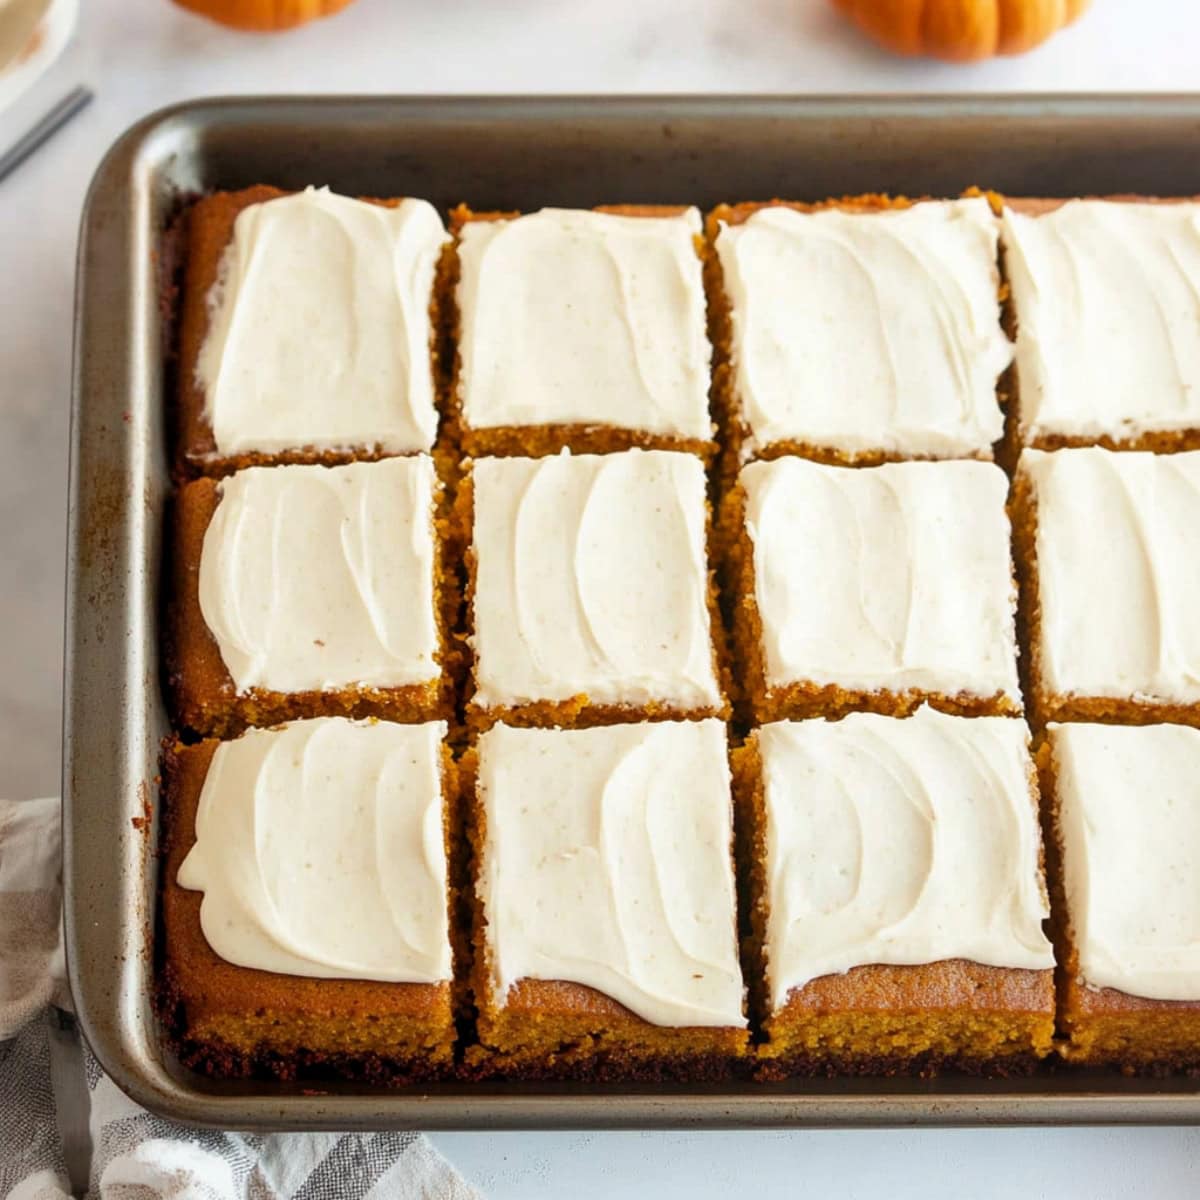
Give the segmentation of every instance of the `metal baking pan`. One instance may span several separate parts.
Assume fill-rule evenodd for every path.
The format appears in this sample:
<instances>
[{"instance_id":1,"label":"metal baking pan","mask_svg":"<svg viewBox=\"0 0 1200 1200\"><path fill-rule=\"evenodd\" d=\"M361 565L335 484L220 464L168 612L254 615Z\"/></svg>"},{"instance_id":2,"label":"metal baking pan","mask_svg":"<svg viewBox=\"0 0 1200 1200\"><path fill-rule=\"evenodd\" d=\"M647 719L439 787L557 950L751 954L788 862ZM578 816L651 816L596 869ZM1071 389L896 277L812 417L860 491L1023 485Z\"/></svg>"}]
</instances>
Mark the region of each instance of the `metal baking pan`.
<instances>
[{"instance_id":1,"label":"metal baking pan","mask_svg":"<svg viewBox=\"0 0 1200 1200\"><path fill-rule=\"evenodd\" d=\"M1147 97L897 98L307 98L225 99L182 105L147 118L118 140L96 174L86 205L79 252L71 460L64 748L65 906L70 979L84 1033L102 1065L127 1093L151 1110L193 1123L238 1128L547 1128L824 1126L1200 1122L1200 1082L1051 1068L1018 1081L840 1079L692 1087L460 1084L385 1091L347 1083L320 1090L272 1081L219 1082L186 1073L165 1050L151 1010L159 741L169 729L160 689L158 572L168 461L164 395L165 320L157 284L163 231L182 194L267 182L291 189L322 182L348 194L425 196L443 209L465 199L478 209L584 206L605 202L696 203L784 197L808 199L868 191L952 195L971 183L1031 196L1121 193L1200 195L1200 95Z\"/></svg>"}]
</instances>

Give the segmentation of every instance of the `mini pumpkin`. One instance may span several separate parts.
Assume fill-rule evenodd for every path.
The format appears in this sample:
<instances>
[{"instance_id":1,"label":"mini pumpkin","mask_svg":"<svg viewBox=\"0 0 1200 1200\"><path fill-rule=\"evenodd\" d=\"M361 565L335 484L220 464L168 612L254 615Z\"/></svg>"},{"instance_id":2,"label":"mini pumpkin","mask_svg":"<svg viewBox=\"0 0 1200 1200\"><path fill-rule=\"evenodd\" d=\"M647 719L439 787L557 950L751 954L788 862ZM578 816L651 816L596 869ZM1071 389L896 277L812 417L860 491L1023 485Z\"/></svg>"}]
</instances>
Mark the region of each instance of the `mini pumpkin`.
<instances>
[{"instance_id":1,"label":"mini pumpkin","mask_svg":"<svg viewBox=\"0 0 1200 1200\"><path fill-rule=\"evenodd\" d=\"M889 49L905 55L925 55L953 61L973 61L999 54L1010 55L1026 52L1075 19L1087 6L1090 0L833 0L834 4L870 36Z\"/></svg>"},{"instance_id":2,"label":"mini pumpkin","mask_svg":"<svg viewBox=\"0 0 1200 1200\"><path fill-rule=\"evenodd\" d=\"M225 25L248 31L266 32L284 30L334 13L347 6L353 0L176 0L182 7Z\"/></svg>"}]
</instances>

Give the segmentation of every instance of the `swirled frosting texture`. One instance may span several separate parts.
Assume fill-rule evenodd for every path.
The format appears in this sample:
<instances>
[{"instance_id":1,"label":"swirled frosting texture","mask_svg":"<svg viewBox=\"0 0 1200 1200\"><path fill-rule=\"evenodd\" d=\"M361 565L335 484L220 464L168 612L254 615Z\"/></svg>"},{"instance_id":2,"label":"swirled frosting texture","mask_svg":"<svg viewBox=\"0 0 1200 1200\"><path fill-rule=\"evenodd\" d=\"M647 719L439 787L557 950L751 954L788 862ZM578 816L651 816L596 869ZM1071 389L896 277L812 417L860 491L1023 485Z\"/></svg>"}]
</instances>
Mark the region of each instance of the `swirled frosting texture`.
<instances>
[{"instance_id":1,"label":"swirled frosting texture","mask_svg":"<svg viewBox=\"0 0 1200 1200\"><path fill-rule=\"evenodd\" d=\"M977 461L899 463L864 469L829 467L794 457L745 466L739 477L746 493L745 525L753 545L755 585L768 687L804 681L869 691L915 689L986 696L1001 693L1019 704L1009 523L1005 509L1007 479L998 467Z\"/></svg>"},{"instance_id":2,"label":"swirled frosting texture","mask_svg":"<svg viewBox=\"0 0 1200 1200\"><path fill-rule=\"evenodd\" d=\"M1128 438L1144 433L1200 428L1200 203L1148 204L1073 200L1040 217L1005 210L1002 233L1018 324L1016 351L1022 434L1029 439L1049 435Z\"/></svg>"},{"instance_id":3,"label":"swirled frosting texture","mask_svg":"<svg viewBox=\"0 0 1200 1200\"><path fill-rule=\"evenodd\" d=\"M513 220L468 222L460 234L460 391L465 423L472 428L556 424L611 426L685 438L708 439L713 435L708 409L710 348L706 335L706 309L701 264L694 241L702 226L695 208L671 217L637 217L587 211L546 209Z\"/></svg>"},{"instance_id":4,"label":"swirled frosting texture","mask_svg":"<svg viewBox=\"0 0 1200 1200\"><path fill-rule=\"evenodd\" d=\"M995 383L1012 358L1012 348L1000 326L997 223L984 199L921 203L909 209L859 213L830 209L807 214L783 207L762 208L742 224L722 227L716 245L731 306L734 386L749 433L748 452L786 439L851 453L870 451L931 456L988 455L1004 429Z\"/></svg>"},{"instance_id":5,"label":"swirled frosting texture","mask_svg":"<svg viewBox=\"0 0 1200 1200\"><path fill-rule=\"evenodd\" d=\"M721 705L714 665L707 595L705 474L700 459L683 453L634 450L617 454L476 460L473 470L476 583L474 598L476 703L486 707L568 699L585 693L593 704L667 703L683 709Z\"/></svg>"},{"instance_id":6,"label":"swirled frosting texture","mask_svg":"<svg viewBox=\"0 0 1200 1200\"><path fill-rule=\"evenodd\" d=\"M273 730L253 730L216 748L202 791L196 821L196 841L178 871L179 886L204 891L200 917L204 937L220 957L239 966L300 976L422 983L449 981L451 974L440 752L445 723L414 726L320 718Z\"/></svg>"},{"instance_id":7,"label":"swirled frosting texture","mask_svg":"<svg viewBox=\"0 0 1200 1200\"><path fill-rule=\"evenodd\" d=\"M765 725L757 735L763 766L766 810L767 972L772 1008L785 1006L790 992L817 978L868 964L919 965L960 957L997 968L1052 969L1054 955L1040 923L1050 914L1039 865L1040 840L1025 722L1005 717L965 718L948 716L926 707L907 720L857 713L835 723L822 720Z\"/></svg>"},{"instance_id":8,"label":"swirled frosting texture","mask_svg":"<svg viewBox=\"0 0 1200 1200\"><path fill-rule=\"evenodd\" d=\"M1051 694L1114 697L1177 703L1200 702L1200 577L1195 566L1200 552L1200 452L1164 455L1085 448L1049 452L1025 450L1018 469L1031 480L1037 508L1036 541L1042 684Z\"/></svg>"},{"instance_id":9,"label":"swirled frosting texture","mask_svg":"<svg viewBox=\"0 0 1200 1200\"><path fill-rule=\"evenodd\" d=\"M1200 813L1200 730L1172 725L1129 727L1080 724L1049 726L1057 779L1060 829L1068 916L1084 983L1151 999L1200 1001Z\"/></svg>"},{"instance_id":10,"label":"swirled frosting texture","mask_svg":"<svg viewBox=\"0 0 1200 1200\"><path fill-rule=\"evenodd\" d=\"M353 685L388 687L424 683L438 676L438 638L434 606L433 462L426 455L339 467L295 466L244 469L220 482L220 502L205 533L199 565L199 598L202 614L238 691L261 688L284 692L332 689Z\"/></svg>"},{"instance_id":11,"label":"swirled frosting texture","mask_svg":"<svg viewBox=\"0 0 1200 1200\"><path fill-rule=\"evenodd\" d=\"M724 725L716 720L612 726L573 731L495 727L480 738L478 794L487 820L478 890L485 914L492 989L499 1005L519 979L563 980L588 986L612 997L649 1022L666 1026L745 1026L742 983L737 952L730 782Z\"/></svg>"},{"instance_id":12,"label":"swirled frosting texture","mask_svg":"<svg viewBox=\"0 0 1200 1200\"><path fill-rule=\"evenodd\" d=\"M432 448L437 426L432 375L430 303L437 261L448 236L435 209L425 201L406 198L393 208L312 189L245 208L238 216L209 299L209 327L197 361L197 379L205 394L207 415L219 454L274 453L294 448L339 449L368 446L399 454Z\"/></svg>"}]
</instances>

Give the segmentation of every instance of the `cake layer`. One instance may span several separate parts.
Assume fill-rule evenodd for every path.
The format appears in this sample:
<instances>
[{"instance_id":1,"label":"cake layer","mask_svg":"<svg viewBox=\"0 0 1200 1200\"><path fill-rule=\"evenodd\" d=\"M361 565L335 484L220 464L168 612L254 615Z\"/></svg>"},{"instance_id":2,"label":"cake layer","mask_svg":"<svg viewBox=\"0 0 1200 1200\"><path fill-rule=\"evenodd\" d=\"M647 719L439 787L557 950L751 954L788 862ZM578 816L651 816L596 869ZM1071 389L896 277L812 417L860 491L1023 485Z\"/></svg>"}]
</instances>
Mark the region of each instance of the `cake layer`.
<instances>
[{"instance_id":1,"label":"cake layer","mask_svg":"<svg viewBox=\"0 0 1200 1200\"><path fill-rule=\"evenodd\" d=\"M1048 452L1025 450L1019 464L1018 493L1025 496L1022 539L1032 557L1035 685L1042 703L1052 712L1063 697L1109 698L1127 708L1148 704L1193 705L1200 701L1200 582L1194 566L1200 550L1200 451L1167 455L1085 448Z\"/></svg>"},{"instance_id":2,"label":"cake layer","mask_svg":"<svg viewBox=\"0 0 1200 1200\"><path fill-rule=\"evenodd\" d=\"M730 352L735 413L746 431L745 454L751 456L778 443L821 450L900 457L989 457L1004 428L995 388L1013 353L1000 325L997 223L985 198L979 197L874 211L844 211L835 207L805 213L783 205L761 207L742 222L721 227L716 242L730 318Z\"/></svg>"},{"instance_id":3,"label":"cake layer","mask_svg":"<svg viewBox=\"0 0 1200 1200\"><path fill-rule=\"evenodd\" d=\"M946 1068L989 1076L1024 1075L1054 1050L1055 995L1053 971L991 967L959 958L918 965L867 965L819 978L792 993L785 1007L765 1020L768 1040L759 1047L760 1078L774 1079L795 1075L928 1075Z\"/></svg>"},{"instance_id":4,"label":"cake layer","mask_svg":"<svg viewBox=\"0 0 1200 1200\"><path fill-rule=\"evenodd\" d=\"M739 477L744 494L743 529L731 536L748 538L752 555L753 615L739 596L738 619L743 625L757 615L757 640L767 692L801 682L862 693L914 691L945 696L1000 697L1019 712L1010 528L1005 509L1007 479L997 466L979 462L901 463L861 469L824 466L795 457L747 465Z\"/></svg>"},{"instance_id":5,"label":"cake layer","mask_svg":"<svg viewBox=\"0 0 1200 1200\"><path fill-rule=\"evenodd\" d=\"M476 929L482 1016L504 1008L512 988L521 980L571 981L613 998L646 1022L662 1026L744 1028L742 980L738 961L732 845L732 810L725 726L717 719L568 730L492 728L478 740L477 822L484 832L476 845L482 938Z\"/></svg>"},{"instance_id":6,"label":"cake layer","mask_svg":"<svg viewBox=\"0 0 1200 1200\"><path fill-rule=\"evenodd\" d=\"M216 747L207 770L195 822L195 842L177 872L180 887L204 892L199 918L206 941L222 959L242 967L297 976L432 984L451 980L447 869L444 841L441 745L447 731L443 721L414 726L326 718L298 722L276 730L254 730Z\"/></svg>"},{"instance_id":7,"label":"cake layer","mask_svg":"<svg viewBox=\"0 0 1200 1200\"><path fill-rule=\"evenodd\" d=\"M392 204L364 202L313 188L241 208L207 296L205 331L185 386L198 388L216 456L272 455L304 448L316 451L366 449L399 454L431 449L437 429L431 349L433 330L430 312L437 262L448 237L437 211L423 200L404 199ZM199 206L194 220L205 220L206 210Z\"/></svg>"},{"instance_id":8,"label":"cake layer","mask_svg":"<svg viewBox=\"0 0 1200 1200\"><path fill-rule=\"evenodd\" d=\"M719 710L724 705L716 674L708 596L706 479L700 459L676 452L634 450L616 454L475 460L471 471L475 706L488 710L584 697L589 705Z\"/></svg>"},{"instance_id":9,"label":"cake layer","mask_svg":"<svg viewBox=\"0 0 1200 1200\"><path fill-rule=\"evenodd\" d=\"M1174 725L1124 727L1094 724L1062 724L1048 727L1056 776L1066 912L1081 982L1092 988L1110 988L1137 997L1200 1002L1200 745L1200 730Z\"/></svg>"},{"instance_id":10,"label":"cake layer","mask_svg":"<svg viewBox=\"0 0 1200 1200\"><path fill-rule=\"evenodd\" d=\"M330 1072L392 1084L441 1077L453 1068L455 1028L448 936L459 946L458 931L450 927L446 872L449 824L442 821L458 782L448 750L439 741L445 726L408 727L319 720L249 734L239 742L170 743L163 756L162 970L158 1000L174 1049L186 1066L221 1078L263 1073L287 1079Z\"/></svg>"},{"instance_id":11,"label":"cake layer","mask_svg":"<svg viewBox=\"0 0 1200 1200\"><path fill-rule=\"evenodd\" d=\"M383 688L423 683L438 678L438 631L435 610L434 466L427 455L331 468L301 465L245 469L219 483L220 501L205 532L199 565L198 591L201 613L239 693L258 687L284 693L334 689L351 685Z\"/></svg>"},{"instance_id":12,"label":"cake layer","mask_svg":"<svg viewBox=\"0 0 1200 1200\"><path fill-rule=\"evenodd\" d=\"M1050 914L1040 871L1040 838L1028 731L1023 721L1002 717L960 718L923 708L903 721L872 714L852 714L837 722L811 721L766 725L754 735L761 761L765 813L764 886L767 993L770 1012L783 1009L792 993L819 978L869 964L917 965L959 959L1001 968L1048 970L1054 956L1040 924Z\"/></svg>"},{"instance_id":13,"label":"cake layer","mask_svg":"<svg viewBox=\"0 0 1200 1200\"><path fill-rule=\"evenodd\" d=\"M710 349L706 334L705 297L697 245L702 220L693 207L668 216L624 215L608 212L547 209L512 219L468 220L459 233L459 404L467 430L512 426L603 426L704 441L713 437L708 408Z\"/></svg>"},{"instance_id":14,"label":"cake layer","mask_svg":"<svg viewBox=\"0 0 1200 1200\"><path fill-rule=\"evenodd\" d=\"M1023 441L1084 440L1136 443L1142 435L1200 430L1200 204L1119 202L1072 200L1036 216L1006 208L1002 235L1017 324L1016 358L1019 390L1019 431Z\"/></svg>"}]
</instances>

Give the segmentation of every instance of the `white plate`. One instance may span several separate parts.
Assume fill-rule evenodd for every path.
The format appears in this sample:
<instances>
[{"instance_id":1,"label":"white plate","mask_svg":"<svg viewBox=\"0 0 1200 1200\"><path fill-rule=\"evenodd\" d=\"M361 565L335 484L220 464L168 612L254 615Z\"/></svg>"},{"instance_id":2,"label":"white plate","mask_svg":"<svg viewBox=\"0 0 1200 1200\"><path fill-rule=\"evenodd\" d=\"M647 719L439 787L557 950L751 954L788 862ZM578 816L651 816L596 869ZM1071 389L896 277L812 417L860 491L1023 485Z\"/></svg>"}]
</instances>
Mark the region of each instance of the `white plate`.
<instances>
[{"instance_id":1,"label":"white plate","mask_svg":"<svg viewBox=\"0 0 1200 1200\"><path fill-rule=\"evenodd\" d=\"M58 58L69 41L77 23L79 10L78 0L0 0L0 112L6 110L42 76Z\"/></svg>"}]
</instances>

